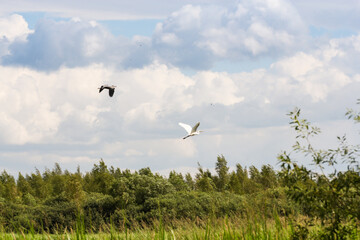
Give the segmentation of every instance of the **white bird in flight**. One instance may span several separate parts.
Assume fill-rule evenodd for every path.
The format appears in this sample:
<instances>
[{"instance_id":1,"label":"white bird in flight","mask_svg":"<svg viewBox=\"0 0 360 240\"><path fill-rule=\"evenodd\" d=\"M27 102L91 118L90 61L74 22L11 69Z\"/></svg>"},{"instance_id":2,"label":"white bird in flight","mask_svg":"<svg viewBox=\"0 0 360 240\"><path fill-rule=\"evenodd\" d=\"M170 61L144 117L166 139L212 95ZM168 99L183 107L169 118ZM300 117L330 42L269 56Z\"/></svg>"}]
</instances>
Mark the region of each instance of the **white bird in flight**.
<instances>
[{"instance_id":1,"label":"white bird in flight","mask_svg":"<svg viewBox=\"0 0 360 240\"><path fill-rule=\"evenodd\" d=\"M111 98L114 94L115 88L117 86L111 85L112 86L108 85L102 85L99 89L98 87L99 91L99 94L102 90L107 89L109 90L109 95Z\"/></svg>"},{"instance_id":2,"label":"white bird in flight","mask_svg":"<svg viewBox=\"0 0 360 240\"><path fill-rule=\"evenodd\" d=\"M202 131L197 131L198 126L199 128L200 122L199 122L192 127L188 125L183 123L179 123L180 126L182 127L187 131L188 135L182 138L184 139L188 138L188 137L200 134L200 132L204 132Z\"/></svg>"}]
</instances>

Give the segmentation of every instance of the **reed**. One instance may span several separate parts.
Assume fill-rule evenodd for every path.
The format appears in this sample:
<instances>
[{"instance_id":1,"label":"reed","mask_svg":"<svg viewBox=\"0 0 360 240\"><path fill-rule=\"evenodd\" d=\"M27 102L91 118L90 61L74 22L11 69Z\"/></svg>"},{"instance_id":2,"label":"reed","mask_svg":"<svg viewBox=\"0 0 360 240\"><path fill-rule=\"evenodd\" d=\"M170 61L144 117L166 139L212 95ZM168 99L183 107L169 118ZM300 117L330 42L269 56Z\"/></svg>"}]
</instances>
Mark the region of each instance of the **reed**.
<instances>
[{"instance_id":1,"label":"reed","mask_svg":"<svg viewBox=\"0 0 360 240\"><path fill-rule=\"evenodd\" d=\"M86 232L84 217L79 214L75 227L69 231L59 232L52 234L48 233L44 230L42 234L37 234L30 231L26 233L22 232L0 233L0 239L9 240L19 239L34 240L66 240L70 239L83 240L135 240L139 239L172 240L206 240L221 239L225 240L242 239L277 240L286 239L291 239L295 231L294 223L274 212L272 218L265 218L259 215L243 217L231 216L223 218L209 218L205 220L195 220L191 221L186 219L169 222L160 215L158 219L154 220L151 224L139 226L130 230L126 228L126 224L116 226L111 220L111 224L104 226L99 233ZM351 239L360 239L359 229L355 229ZM316 239L316 232L309 232L306 239ZM313 231L318 230L315 225Z\"/></svg>"}]
</instances>

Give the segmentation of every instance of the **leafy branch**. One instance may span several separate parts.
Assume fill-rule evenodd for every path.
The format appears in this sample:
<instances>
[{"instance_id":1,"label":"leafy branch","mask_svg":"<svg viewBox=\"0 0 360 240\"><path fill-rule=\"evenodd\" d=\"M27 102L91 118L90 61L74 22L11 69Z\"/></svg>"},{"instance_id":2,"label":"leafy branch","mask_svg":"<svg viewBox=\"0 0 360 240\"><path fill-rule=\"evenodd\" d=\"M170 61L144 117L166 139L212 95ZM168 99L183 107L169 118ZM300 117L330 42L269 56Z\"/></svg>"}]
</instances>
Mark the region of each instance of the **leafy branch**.
<instances>
[{"instance_id":1,"label":"leafy branch","mask_svg":"<svg viewBox=\"0 0 360 240\"><path fill-rule=\"evenodd\" d=\"M305 119L300 118L300 109L296 108L289 113L291 127L296 131L296 141L289 154L285 151L278 155L278 159L282 169L281 173L285 184L288 188L287 193L291 199L303 206L304 213L312 219L320 219L324 227L324 236L332 238L341 236L340 233L347 234L349 228L343 224L350 219L359 221L360 217L360 213L354 213L354 207L359 205L360 191L360 183L359 164L358 160L360 149L360 145L352 145L348 144L346 136L337 137L339 144L337 148L333 149L315 149L310 139L321 132L319 128L311 125L311 123ZM292 152L300 153L305 156L311 156L313 164L320 168L321 174L310 169L293 161L291 155ZM360 121L359 113L349 109L346 115L356 122ZM347 165L347 171L337 171L336 166L340 163ZM334 172L327 175L323 171L326 165L333 167Z\"/></svg>"}]
</instances>

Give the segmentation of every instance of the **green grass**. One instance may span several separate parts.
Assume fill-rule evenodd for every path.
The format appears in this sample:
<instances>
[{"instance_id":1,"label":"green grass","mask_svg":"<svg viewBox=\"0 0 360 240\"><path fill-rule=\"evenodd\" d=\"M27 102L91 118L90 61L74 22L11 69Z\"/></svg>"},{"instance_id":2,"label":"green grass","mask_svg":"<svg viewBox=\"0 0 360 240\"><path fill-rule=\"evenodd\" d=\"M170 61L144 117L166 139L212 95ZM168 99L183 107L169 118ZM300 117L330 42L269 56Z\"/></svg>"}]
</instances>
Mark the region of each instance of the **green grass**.
<instances>
[{"instance_id":1,"label":"green grass","mask_svg":"<svg viewBox=\"0 0 360 240\"><path fill-rule=\"evenodd\" d=\"M71 229L62 233L50 234L45 232L41 234L27 233L0 233L0 238L5 240L9 239L32 239L36 240L45 239L74 239L78 240L87 239L137 239L157 239L162 240L194 239L198 240L203 239L277 239L289 239L291 232L291 226L279 218L278 221L270 220L266 221L261 219L253 220L246 220L232 217L234 218L217 219L213 220L201 221L178 220L172 223L173 227L165 226L162 220L155 222L153 227L139 227L130 231L127 229L122 228L121 231L113 224L109 226L105 226L101 232L97 233L86 233L81 223L82 219L79 219L74 230Z\"/></svg>"},{"instance_id":2,"label":"green grass","mask_svg":"<svg viewBox=\"0 0 360 240\"><path fill-rule=\"evenodd\" d=\"M271 219L265 219L259 216L255 218L248 218L232 217L221 219L210 218L206 221L200 220L184 220L166 221L161 218L150 225L135 226L131 230L124 228L125 224L113 224L104 226L100 232L95 233L87 232L84 225L84 219L79 217L74 229L70 229L60 233L50 234L44 231L41 235L30 231L27 233L20 232L16 233L8 233L0 232L0 239L5 240L23 239L30 240L59 240L67 239L84 240L137 240L135 239L144 240L148 239L165 240L208 240L219 239L228 240L237 239L272 240L291 239L291 237L298 228L290 221L275 214ZM315 232L319 230L319 226L315 226L307 234L307 239L318 239ZM345 239L360 239L360 234L359 229L355 229L353 237Z\"/></svg>"}]
</instances>

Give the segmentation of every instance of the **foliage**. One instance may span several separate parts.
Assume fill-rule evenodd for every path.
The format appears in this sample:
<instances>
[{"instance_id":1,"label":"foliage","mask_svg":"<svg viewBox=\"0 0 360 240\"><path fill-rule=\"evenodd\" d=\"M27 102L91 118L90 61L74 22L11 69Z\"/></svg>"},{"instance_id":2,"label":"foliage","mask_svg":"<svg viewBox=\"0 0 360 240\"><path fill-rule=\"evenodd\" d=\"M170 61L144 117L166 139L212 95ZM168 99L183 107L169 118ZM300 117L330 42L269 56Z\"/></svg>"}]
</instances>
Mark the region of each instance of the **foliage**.
<instances>
[{"instance_id":1,"label":"foliage","mask_svg":"<svg viewBox=\"0 0 360 240\"><path fill-rule=\"evenodd\" d=\"M337 149L316 149L310 140L311 138L320 133L320 129L311 125L306 119L300 118L300 109L296 109L288 114L291 120L290 124L297 133L297 140L293 146L293 151L289 153L285 151L278 156L282 168L281 177L287 187L287 193L290 198L301 205L304 214L311 218L304 225L298 224L299 231L304 233L319 218L322 228L319 232L319 237L326 239L339 239L351 234L355 223L360 221L360 186L359 163L357 159L359 156L360 146L348 145L346 136L338 137L339 145ZM294 161L291 154L303 154L304 158L310 158L315 169L311 169ZM324 170L326 166L334 168L332 172L325 174ZM347 170L343 171L338 170L341 164L347 166ZM359 117L355 114L350 116L356 121Z\"/></svg>"},{"instance_id":2,"label":"foliage","mask_svg":"<svg viewBox=\"0 0 360 240\"><path fill-rule=\"evenodd\" d=\"M108 168L102 158L89 173L82 174L79 169L74 173L62 170L59 164L55 164L54 168L43 173L36 169L35 173L25 176L19 173L17 180L5 171L0 176L0 203L2 207L0 211L0 226L7 231L27 231L31 229L36 232L40 232L44 229L50 233L62 231L78 226L79 215L84 218L84 227L86 231L95 232L99 231L112 222L118 225L124 225L125 221L128 228L143 224L149 224L160 216L167 220L176 221L180 219L197 219L220 218L230 215L236 215L247 216L256 209L264 210L264 202L268 202L265 211L271 213L275 207L281 213L287 204L281 202L282 208L278 207L278 196L265 193L269 189L276 189L277 175L270 166L263 166L260 171L251 165L251 177L245 168L238 164L236 171L229 172L225 156L218 156L216 164L216 174L212 174L209 170L199 166L199 171L194 178L189 174L184 175L171 171L168 178L152 173L148 167L132 173L128 170L122 170L112 167ZM283 189L279 189L282 200L286 201ZM254 178L253 171L259 176ZM254 198L262 199L254 202Z\"/></svg>"}]
</instances>

